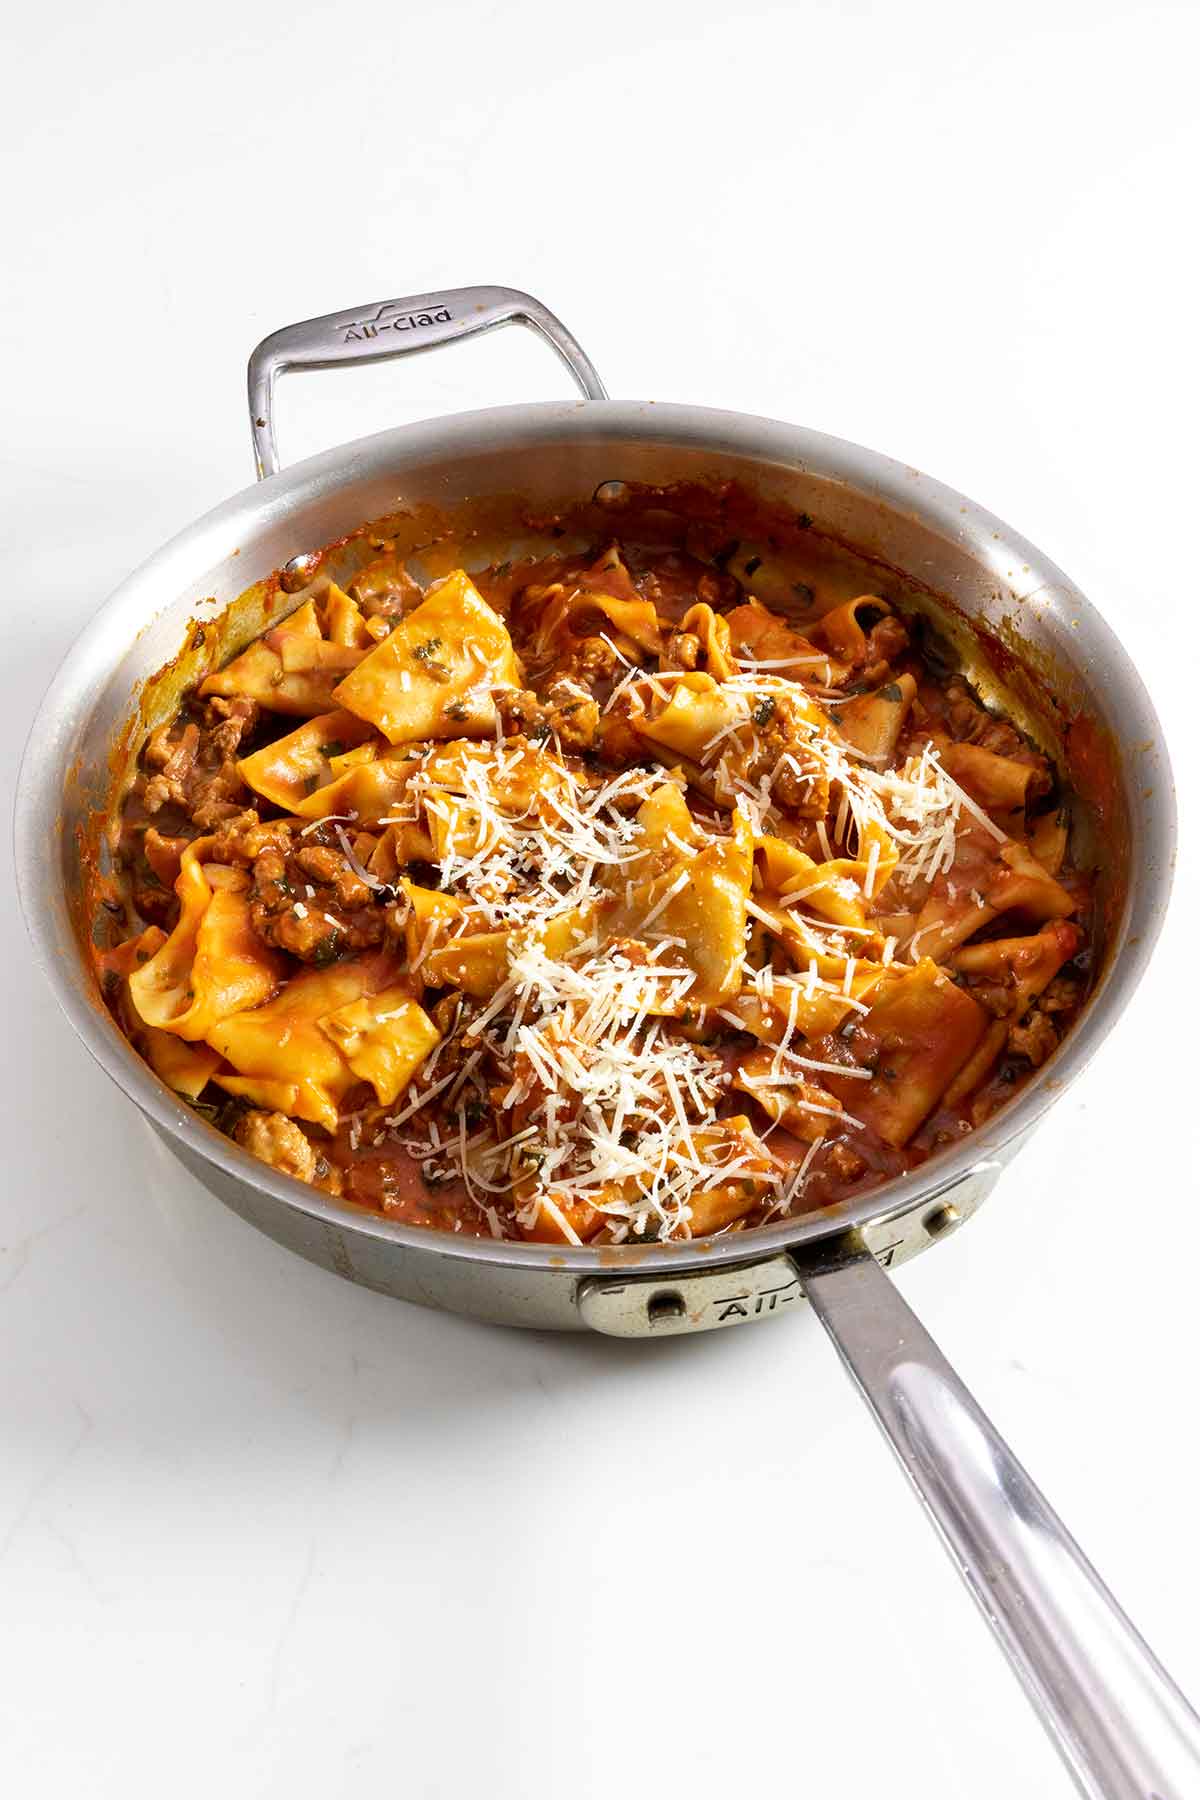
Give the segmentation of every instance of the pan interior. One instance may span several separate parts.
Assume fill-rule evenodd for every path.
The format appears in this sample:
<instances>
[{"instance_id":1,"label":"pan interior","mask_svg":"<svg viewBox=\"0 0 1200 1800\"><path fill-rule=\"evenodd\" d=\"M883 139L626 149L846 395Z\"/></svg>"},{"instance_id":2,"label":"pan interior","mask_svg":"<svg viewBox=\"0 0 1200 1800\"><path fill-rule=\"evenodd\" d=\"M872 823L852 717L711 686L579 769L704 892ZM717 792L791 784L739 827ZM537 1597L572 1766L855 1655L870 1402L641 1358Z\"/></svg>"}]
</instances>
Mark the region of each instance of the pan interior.
<instances>
[{"instance_id":1,"label":"pan interior","mask_svg":"<svg viewBox=\"0 0 1200 1800\"><path fill-rule=\"evenodd\" d=\"M1129 949L1131 914L1142 901L1149 944L1163 903L1163 848L1169 828L1169 784L1157 808L1137 805L1130 739L1156 740L1154 714L1115 640L1060 571L990 516L930 481L864 450L786 427L682 408L641 409L607 403L582 409L516 408L408 428L317 459L247 492L186 532L125 585L68 661L35 731L34 745L58 769L52 824L61 850L57 876L36 898L35 937L60 958L66 936L73 940L70 1011L97 1054L144 1108L190 1138L244 1177L250 1159L183 1108L116 1039L80 948L95 932L107 825L148 730L173 711L181 691L302 600L308 583L323 574L345 579L381 533L395 539L426 576L460 561L471 567L607 535L680 547L723 530L785 586L818 566L842 593L875 591L930 620L946 650L988 701L1003 708L1068 776L1083 801L1076 824L1082 855L1101 866L1104 964L1091 1012ZM1045 1072L969 1146L938 1154L925 1171L924 1190L1020 1131L1049 1100ZM909 1177L818 1223L822 1231L902 1205ZM1085 1016L1055 1064L1080 1065ZM255 1168L294 1207L293 1185ZM795 1239L797 1223L754 1234ZM544 1246L505 1246L503 1251L545 1256ZM1151 885L1129 886L1135 866Z\"/></svg>"}]
</instances>

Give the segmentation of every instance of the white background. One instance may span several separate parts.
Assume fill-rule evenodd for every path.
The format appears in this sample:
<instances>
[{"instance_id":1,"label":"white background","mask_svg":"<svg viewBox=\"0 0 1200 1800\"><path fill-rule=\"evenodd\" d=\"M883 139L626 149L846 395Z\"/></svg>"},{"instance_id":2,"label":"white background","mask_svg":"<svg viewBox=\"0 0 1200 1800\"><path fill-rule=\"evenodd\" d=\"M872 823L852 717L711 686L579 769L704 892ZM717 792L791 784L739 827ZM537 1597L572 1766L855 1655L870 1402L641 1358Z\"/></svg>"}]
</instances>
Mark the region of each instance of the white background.
<instances>
[{"instance_id":1,"label":"white background","mask_svg":"<svg viewBox=\"0 0 1200 1800\"><path fill-rule=\"evenodd\" d=\"M1182 1683L1199 1694L1194 1219L1197 1203L1195 1020L1196 575L1196 6L1012 0L1007 4L547 4L86 6L70 0L9 22L3 149L3 779L8 786L37 695L102 597L169 534L250 478L242 368L255 340L290 319L444 285L499 281L533 290L577 332L616 396L696 401L794 420L877 446L944 478L1012 521L1077 578L1143 666L1171 738L1185 813L1184 849L1168 935L1127 1017L970 1229L899 1280ZM1 1091L10 1105L0 1218L0 1784L13 1796L473 1796L520 1800L768 1791L897 1800L1050 1800L1069 1784L811 1319L650 1348L502 1333L356 1291L257 1238L174 1167L72 1038L32 965L5 879ZM283 450L289 458L409 417L566 390L545 348L509 332L456 352L284 386Z\"/></svg>"}]
</instances>

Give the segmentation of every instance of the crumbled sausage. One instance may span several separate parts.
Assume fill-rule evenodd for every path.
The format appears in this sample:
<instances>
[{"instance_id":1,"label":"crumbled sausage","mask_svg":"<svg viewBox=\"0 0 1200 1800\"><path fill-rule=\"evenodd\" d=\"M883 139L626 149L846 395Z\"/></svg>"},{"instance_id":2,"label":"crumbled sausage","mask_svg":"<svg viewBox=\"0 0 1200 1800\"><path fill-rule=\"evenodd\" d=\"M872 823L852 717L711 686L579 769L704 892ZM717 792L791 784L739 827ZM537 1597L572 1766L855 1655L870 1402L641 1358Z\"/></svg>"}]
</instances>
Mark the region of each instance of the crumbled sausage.
<instances>
[{"instance_id":1,"label":"crumbled sausage","mask_svg":"<svg viewBox=\"0 0 1200 1800\"><path fill-rule=\"evenodd\" d=\"M567 668L568 674L589 688L599 682L612 679L618 667L619 659L613 646L602 637L588 636L579 641L572 652Z\"/></svg>"},{"instance_id":2,"label":"crumbled sausage","mask_svg":"<svg viewBox=\"0 0 1200 1800\"><path fill-rule=\"evenodd\" d=\"M886 614L872 626L867 635L868 661L893 662L909 644L909 634L904 621L896 614Z\"/></svg>"},{"instance_id":3,"label":"crumbled sausage","mask_svg":"<svg viewBox=\"0 0 1200 1800\"><path fill-rule=\"evenodd\" d=\"M292 853L275 844L267 844L254 860L250 911L252 927L266 943L321 967L346 951L378 945L386 935L387 921L383 907L375 904L375 893L356 875L342 853L313 845Z\"/></svg>"},{"instance_id":4,"label":"crumbled sausage","mask_svg":"<svg viewBox=\"0 0 1200 1800\"><path fill-rule=\"evenodd\" d=\"M810 729L804 711L791 697L781 692L763 697L753 717L756 730L752 753L736 771L739 781L755 788L764 780L768 781L775 804L802 816L817 817L823 814L828 802L828 778L824 766L809 750Z\"/></svg>"},{"instance_id":5,"label":"crumbled sausage","mask_svg":"<svg viewBox=\"0 0 1200 1800\"><path fill-rule=\"evenodd\" d=\"M213 860L235 866L248 866L268 847L286 851L291 843L293 828L292 821L281 819L262 821L256 811L249 807L224 821L216 834L212 852Z\"/></svg>"},{"instance_id":6,"label":"crumbled sausage","mask_svg":"<svg viewBox=\"0 0 1200 1800\"><path fill-rule=\"evenodd\" d=\"M311 1182L317 1173L318 1157L313 1145L298 1125L281 1113L255 1110L247 1113L239 1120L233 1131L234 1140L272 1168L306 1182Z\"/></svg>"},{"instance_id":7,"label":"crumbled sausage","mask_svg":"<svg viewBox=\"0 0 1200 1800\"><path fill-rule=\"evenodd\" d=\"M159 726L146 744L145 759L148 765L157 771L146 783L143 799L144 810L153 815L169 803L186 811L188 798L185 784L192 772L199 749L200 739L199 727L194 723L187 725L178 739L171 740L169 726Z\"/></svg>"},{"instance_id":8,"label":"crumbled sausage","mask_svg":"<svg viewBox=\"0 0 1200 1800\"><path fill-rule=\"evenodd\" d=\"M1038 1003L1041 1011L1051 1015L1073 1010L1078 1005L1080 996L1080 984L1067 976L1058 976L1049 984Z\"/></svg>"},{"instance_id":9,"label":"crumbled sausage","mask_svg":"<svg viewBox=\"0 0 1200 1800\"><path fill-rule=\"evenodd\" d=\"M544 701L530 690L497 689L494 696L505 736L523 735L536 744L555 737L564 749L585 750L594 747L600 724L600 707L577 681L563 677L551 683Z\"/></svg>"},{"instance_id":10,"label":"crumbled sausage","mask_svg":"<svg viewBox=\"0 0 1200 1800\"><path fill-rule=\"evenodd\" d=\"M1008 1032L1007 1047L1009 1054L1026 1058L1034 1068L1039 1067L1057 1047L1058 1035L1049 1017L1042 1010L1036 1009L1028 1015L1025 1021L1011 1025Z\"/></svg>"},{"instance_id":11,"label":"crumbled sausage","mask_svg":"<svg viewBox=\"0 0 1200 1800\"><path fill-rule=\"evenodd\" d=\"M204 716L207 744L224 759L233 756L257 725L261 712L258 702L247 696L236 695L231 697L213 696L206 702Z\"/></svg>"},{"instance_id":12,"label":"crumbled sausage","mask_svg":"<svg viewBox=\"0 0 1200 1800\"><path fill-rule=\"evenodd\" d=\"M188 723L177 738L171 738L169 726L161 726L151 734L144 751L144 763L154 771L145 782L141 798L145 811L152 816L169 806L185 813L200 832L210 832L244 808L246 790L233 755L253 715L244 709L254 702L246 702L240 711L232 712L203 731L195 721Z\"/></svg>"},{"instance_id":13,"label":"crumbled sausage","mask_svg":"<svg viewBox=\"0 0 1200 1800\"><path fill-rule=\"evenodd\" d=\"M702 665L702 646L698 637L693 633L675 629L670 633L660 660L660 667L665 670L695 671Z\"/></svg>"},{"instance_id":14,"label":"crumbled sausage","mask_svg":"<svg viewBox=\"0 0 1200 1800\"><path fill-rule=\"evenodd\" d=\"M229 758L212 774L190 784L189 810L192 823L202 832L210 832L244 810L246 790L236 763Z\"/></svg>"},{"instance_id":15,"label":"crumbled sausage","mask_svg":"<svg viewBox=\"0 0 1200 1800\"><path fill-rule=\"evenodd\" d=\"M849 1181L857 1179L864 1171L866 1167L864 1159L847 1145L840 1143L833 1143L824 1153L825 1166L838 1178Z\"/></svg>"},{"instance_id":16,"label":"crumbled sausage","mask_svg":"<svg viewBox=\"0 0 1200 1800\"><path fill-rule=\"evenodd\" d=\"M1009 755L1023 748L1023 741L1009 721L996 718L984 709L961 677L953 677L946 685L946 717L952 734L957 741L969 742L1003 755Z\"/></svg>"}]
</instances>

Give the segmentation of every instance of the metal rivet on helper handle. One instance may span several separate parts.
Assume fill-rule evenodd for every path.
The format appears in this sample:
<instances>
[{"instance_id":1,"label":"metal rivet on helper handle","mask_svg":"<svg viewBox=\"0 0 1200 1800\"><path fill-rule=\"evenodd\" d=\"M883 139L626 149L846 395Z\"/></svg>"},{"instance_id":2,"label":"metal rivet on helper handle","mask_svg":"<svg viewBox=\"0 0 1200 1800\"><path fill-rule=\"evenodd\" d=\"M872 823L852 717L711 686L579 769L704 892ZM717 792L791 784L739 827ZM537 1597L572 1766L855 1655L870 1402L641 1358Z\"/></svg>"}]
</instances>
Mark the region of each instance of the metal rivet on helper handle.
<instances>
[{"instance_id":1,"label":"metal rivet on helper handle","mask_svg":"<svg viewBox=\"0 0 1200 1800\"><path fill-rule=\"evenodd\" d=\"M954 1229L961 1221L962 1216L956 1207L949 1203L942 1203L930 1211L923 1219L924 1228L930 1237L939 1237Z\"/></svg>"},{"instance_id":2,"label":"metal rivet on helper handle","mask_svg":"<svg viewBox=\"0 0 1200 1800\"><path fill-rule=\"evenodd\" d=\"M772 1317L788 1310L803 1297L796 1269L785 1254L747 1265L683 1273L673 1278L659 1276L599 1277L582 1282L576 1299L583 1322L594 1330L625 1337L665 1336L713 1329Z\"/></svg>"},{"instance_id":3,"label":"metal rivet on helper handle","mask_svg":"<svg viewBox=\"0 0 1200 1800\"><path fill-rule=\"evenodd\" d=\"M286 593L295 593L308 584L317 565L318 559L311 551L294 555L283 567L281 574L281 585Z\"/></svg>"}]
</instances>

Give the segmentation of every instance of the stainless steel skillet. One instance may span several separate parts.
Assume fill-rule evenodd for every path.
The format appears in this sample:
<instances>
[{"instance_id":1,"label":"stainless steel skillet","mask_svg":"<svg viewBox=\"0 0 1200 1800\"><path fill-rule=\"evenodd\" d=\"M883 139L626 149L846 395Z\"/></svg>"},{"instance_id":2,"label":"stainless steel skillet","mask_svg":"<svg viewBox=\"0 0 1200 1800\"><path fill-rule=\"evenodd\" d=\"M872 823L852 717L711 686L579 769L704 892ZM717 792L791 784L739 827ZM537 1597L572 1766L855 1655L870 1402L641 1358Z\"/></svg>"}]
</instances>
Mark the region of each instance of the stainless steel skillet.
<instances>
[{"instance_id":1,"label":"stainless steel skillet","mask_svg":"<svg viewBox=\"0 0 1200 1800\"><path fill-rule=\"evenodd\" d=\"M1200 1794L1200 1723L883 1271L951 1232L981 1203L1009 1159L1111 1027L1140 977L1165 911L1176 826L1161 729L1136 672L1109 629L1057 567L1000 522L957 494L874 452L786 424L696 407L610 401L576 341L539 302L508 289L479 288L406 298L293 326L264 341L250 362L251 419L261 481L185 530L123 584L71 652L38 713L21 771L16 812L17 872L30 935L56 996L90 1051L196 1177L251 1223L311 1260L384 1293L509 1324L657 1337L776 1317L807 1297L839 1349L1084 1794L1115 1800L1190 1800ZM175 655L191 617L216 615L301 549L326 544L400 505L450 507L519 491L534 506L615 483L662 484L732 477L765 499L804 509L821 531L906 577L985 629L999 663L1014 643L1053 673L1063 720L1079 717L1122 747L1107 796L1106 839L1114 850L1107 961L1085 1015L1054 1059L988 1124L920 1169L834 1210L706 1244L604 1253L446 1237L349 1210L257 1163L164 1089L119 1034L99 1000L86 955L81 832L111 797L111 761L138 686ZM583 390L582 402L508 407L416 424L358 441L278 473L271 408L277 373L421 351L510 322L527 324L552 344Z\"/></svg>"}]
</instances>

